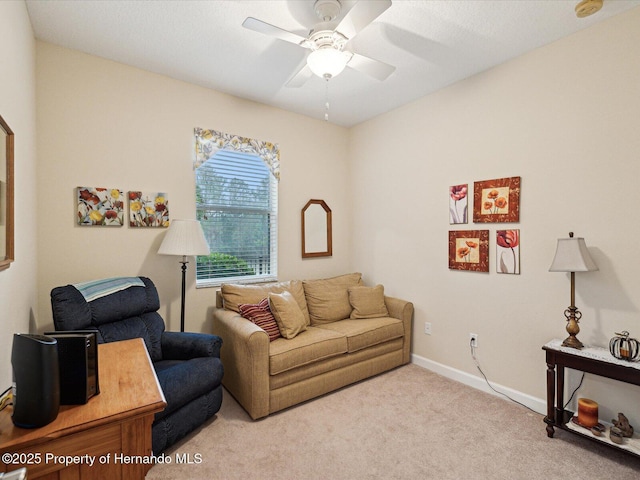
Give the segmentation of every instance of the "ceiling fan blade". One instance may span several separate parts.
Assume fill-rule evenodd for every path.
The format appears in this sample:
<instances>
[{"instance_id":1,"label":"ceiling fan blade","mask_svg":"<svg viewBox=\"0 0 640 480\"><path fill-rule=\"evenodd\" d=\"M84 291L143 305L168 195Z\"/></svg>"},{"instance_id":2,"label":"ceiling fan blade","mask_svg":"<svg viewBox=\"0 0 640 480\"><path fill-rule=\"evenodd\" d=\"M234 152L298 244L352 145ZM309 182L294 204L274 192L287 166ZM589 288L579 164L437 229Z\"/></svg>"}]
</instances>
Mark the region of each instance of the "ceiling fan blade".
<instances>
[{"instance_id":1,"label":"ceiling fan blade","mask_svg":"<svg viewBox=\"0 0 640 480\"><path fill-rule=\"evenodd\" d=\"M347 65L349 67L364 73L383 82L387 78L397 69L393 66L377 60L356 53L355 52Z\"/></svg>"},{"instance_id":2,"label":"ceiling fan blade","mask_svg":"<svg viewBox=\"0 0 640 480\"><path fill-rule=\"evenodd\" d=\"M286 83L286 87L294 88L298 88L305 84L309 80L313 74L311 70L305 62L303 67Z\"/></svg>"},{"instance_id":3,"label":"ceiling fan blade","mask_svg":"<svg viewBox=\"0 0 640 480\"><path fill-rule=\"evenodd\" d=\"M380 15L390 7L392 3L391 0L367 1L361 0L353 6L336 28L335 30L344 35L347 39L351 39L360 31L376 19Z\"/></svg>"},{"instance_id":4,"label":"ceiling fan blade","mask_svg":"<svg viewBox=\"0 0 640 480\"><path fill-rule=\"evenodd\" d=\"M282 40L302 46L303 42L307 42L306 38L292 32L285 30L252 17L247 17L242 24L243 27L263 34L275 37Z\"/></svg>"}]
</instances>

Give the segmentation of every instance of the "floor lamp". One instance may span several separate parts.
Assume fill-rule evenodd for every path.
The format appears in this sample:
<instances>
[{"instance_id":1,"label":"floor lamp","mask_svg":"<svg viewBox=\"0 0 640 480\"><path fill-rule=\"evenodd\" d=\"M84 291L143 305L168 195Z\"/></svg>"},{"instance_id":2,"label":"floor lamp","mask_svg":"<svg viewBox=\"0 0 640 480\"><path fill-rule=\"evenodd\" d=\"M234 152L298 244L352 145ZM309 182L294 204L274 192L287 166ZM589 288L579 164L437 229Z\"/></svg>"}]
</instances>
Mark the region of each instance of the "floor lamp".
<instances>
[{"instance_id":1,"label":"floor lamp","mask_svg":"<svg viewBox=\"0 0 640 480\"><path fill-rule=\"evenodd\" d=\"M172 220L169 228L158 251L158 254L167 255L181 255L182 273L181 314L180 332L184 332L185 301L186 279L187 261L187 256L206 255L210 253L209 247L205 238L200 222L196 220Z\"/></svg>"}]
</instances>

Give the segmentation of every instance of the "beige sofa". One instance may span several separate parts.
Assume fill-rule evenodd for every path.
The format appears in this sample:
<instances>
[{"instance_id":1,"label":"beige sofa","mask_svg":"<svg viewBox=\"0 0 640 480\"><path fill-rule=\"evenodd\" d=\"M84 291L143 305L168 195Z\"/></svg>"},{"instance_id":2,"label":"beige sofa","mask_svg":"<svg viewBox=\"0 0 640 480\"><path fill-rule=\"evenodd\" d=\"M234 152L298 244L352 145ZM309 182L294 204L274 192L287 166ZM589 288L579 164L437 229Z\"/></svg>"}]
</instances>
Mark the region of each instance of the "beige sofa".
<instances>
[{"instance_id":1,"label":"beige sofa","mask_svg":"<svg viewBox=\"0 0 640 480\"><path fill-rule=\"evenodd\" d=\"M223 285L216 295L216 307L213 314L213 332L224 340L221 357L225 370L223 384L254 420L409 362L413 311L413 303L383 295L383 286L367 287L362 284L361 274L354 273L331 278L305 281L292 281L260 285ZM266 299L280 330L291 337L272 339L261 327L239 314L240 310L263 311ZM291 329L292 318L295 329Z\"/></svg>"}]
</instances>

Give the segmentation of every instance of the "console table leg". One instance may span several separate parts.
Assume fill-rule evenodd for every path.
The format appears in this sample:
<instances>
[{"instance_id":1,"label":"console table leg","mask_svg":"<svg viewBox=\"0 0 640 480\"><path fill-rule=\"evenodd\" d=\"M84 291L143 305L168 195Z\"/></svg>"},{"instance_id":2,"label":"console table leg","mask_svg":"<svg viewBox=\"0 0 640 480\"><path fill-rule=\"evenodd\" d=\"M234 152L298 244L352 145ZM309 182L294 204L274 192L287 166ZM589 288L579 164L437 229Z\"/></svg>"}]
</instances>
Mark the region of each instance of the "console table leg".
<instances>
[{"instance_id":1,"label":"console table leg","mask_svg":"<svg viewBox=\"0 0 640 480\"><path fill-rule=\"evenodd\" d=\"M565 369L563 365L557 365L556 378L556 401L555 424L558 425L562 425L565 423L564 414L564 377Z\"/></svg>"},{"instance_id":2,"label":"console table leg","mask_svg":"<svg viewBox=\"0 0 640 480\"><path fill-rule=\"evenodd\" d=\"M549 438L553 438L555 431L553 426L551 423L547 423L546 429L547 435ZM545 416L545 420L546 422L546 418Z\"/></svg>"},{"instance_id":3,"label":"console table leg","mask_svg":"<svg viewBox=\"0 0 640 480\"><path fill-rule=\"evenodd\" d=\"M556 378L555 367L555 363L547 362L547 414L544 420L547 425L546 428L548 438L552 438L554 434L555 414L555 382Z\"/></svg>"}]
</instances>

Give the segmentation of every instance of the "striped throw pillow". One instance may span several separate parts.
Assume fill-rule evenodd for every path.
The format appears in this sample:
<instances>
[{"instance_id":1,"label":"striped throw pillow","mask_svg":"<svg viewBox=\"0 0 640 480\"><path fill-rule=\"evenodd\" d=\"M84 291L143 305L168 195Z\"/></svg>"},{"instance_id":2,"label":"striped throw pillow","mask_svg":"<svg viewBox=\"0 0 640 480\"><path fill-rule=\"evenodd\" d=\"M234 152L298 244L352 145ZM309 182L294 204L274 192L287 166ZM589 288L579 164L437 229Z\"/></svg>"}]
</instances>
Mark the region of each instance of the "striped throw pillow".
<instances>
[{"instance_id":1,"label":"striped throw pillow","mask_svg":"<svg viewBox=\"0 0 640 480\"><path fill-rule=\"evenodd\" d=\"M267 297L257 304L240 304L238 308L241 315L263 329L268 334L270 342L276 339L281 337L280 331L276 321L269 307L269 302Z\"/></svg>"}]
</instances>

